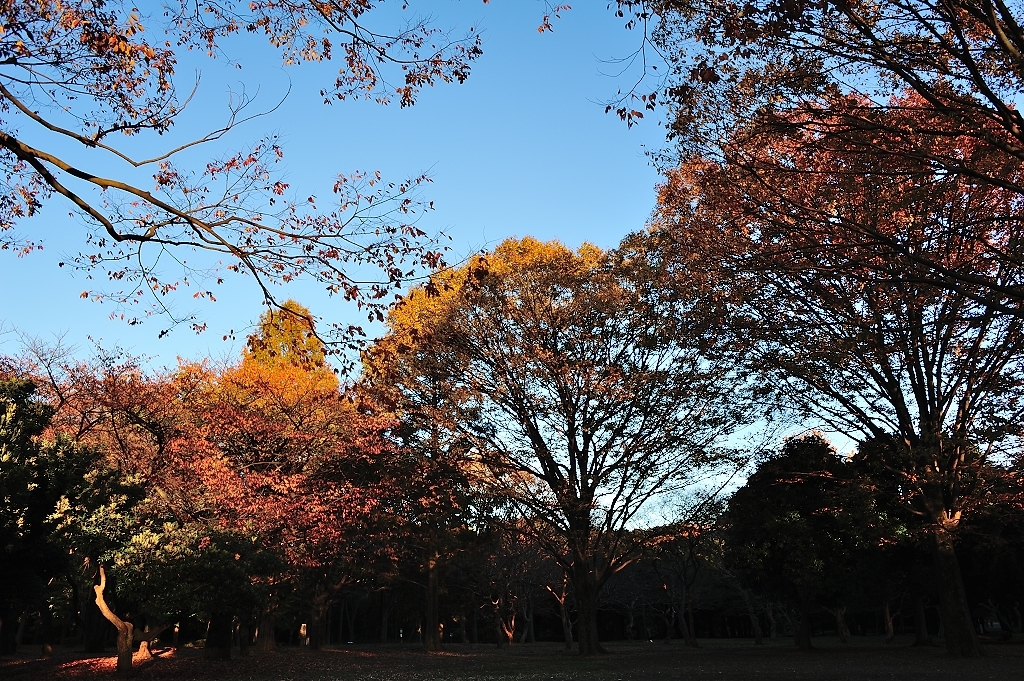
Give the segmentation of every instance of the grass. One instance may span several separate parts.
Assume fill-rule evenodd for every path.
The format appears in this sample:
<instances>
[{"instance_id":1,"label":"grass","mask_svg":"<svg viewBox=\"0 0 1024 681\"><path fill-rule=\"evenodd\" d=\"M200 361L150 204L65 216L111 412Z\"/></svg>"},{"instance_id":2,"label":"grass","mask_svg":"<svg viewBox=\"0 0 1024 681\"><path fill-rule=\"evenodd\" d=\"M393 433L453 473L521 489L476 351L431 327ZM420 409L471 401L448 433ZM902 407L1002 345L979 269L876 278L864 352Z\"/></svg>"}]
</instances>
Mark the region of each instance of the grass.
<instances>
[{"instance_id":1,"label":"grass","mask_svg":"<svg viewBox=\"0 0 1024 681\"><path fill-rule=\"evenodd\" d=\"M639 681L670 679L713 679L717 681L894 680L964 681L1021 678L1024 671L1024 646L1018 643L985 645L986 656L979 660L950 660L940 648L912 648L906 640L887 647L878 638L856 638L845 646L835 639L815 639L816 650L807 653L796 651L788 640L770 641L758 648L749 641L732 639L704 640L698 650L684 648L679 644L614 642L606 645L611 655L583 659L563 650L560 644L539 643L500 649L491 646L452 644L442 653L428 654L406 647L357 645L314 651L291 648L220 662L206 662L198 649L165 650L154 659L137 665L136 678L157 680L218 679L249 681L534 681L550 680ZM0 661L0 679L15 681L108 677L113 675L114 657L90 658L60 648L50 660L35 660L23 654Z\"/></svg>"}]
</instances>

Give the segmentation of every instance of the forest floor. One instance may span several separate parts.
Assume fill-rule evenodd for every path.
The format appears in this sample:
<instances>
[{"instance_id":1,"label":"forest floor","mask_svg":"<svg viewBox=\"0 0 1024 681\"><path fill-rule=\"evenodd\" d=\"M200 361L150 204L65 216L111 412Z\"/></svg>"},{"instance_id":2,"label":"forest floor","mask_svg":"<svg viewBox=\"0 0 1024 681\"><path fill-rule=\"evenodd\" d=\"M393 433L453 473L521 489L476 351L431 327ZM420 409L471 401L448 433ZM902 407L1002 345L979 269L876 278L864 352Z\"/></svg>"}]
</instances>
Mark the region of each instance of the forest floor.
<instances>
[{"instance_id":1,"label":"forest floor","mask_svg":"<svg viewBox=\"0 0 1024 681\"><path fill-rule=\"evenodd\" d=\"M510 646L501 650L489 645L449 644L443 652L431 654L400 646L351 645L316 651L285 647L275 651L215 662L202 660L202 650L187 648L162 651L154 659L136 664L135 677L142 680L332 681L545 681L549 680L640 681L670 679L732 681L829 681L898 679L902 681L970 681L986 679L1010 680L1024 678L1024 642L985 645L985 657L979 660L948 659L943 648L910 648L908 639L887 647L876 637L855 637L849 645L841 645L837 639L816 638L814 652L798 652L788 640L769 641L757 648L750 640L722 639L701 641L700 649L687 649L680 644L611 642L605 645L611 654L585 660L565 651L561 644L543 643ZM49 660L38 660L25 653L0 659L0 679L7 681L68 680L114 677L114 657L86 657L81 653L58 647Z\"/></svg>"}]
</instances>

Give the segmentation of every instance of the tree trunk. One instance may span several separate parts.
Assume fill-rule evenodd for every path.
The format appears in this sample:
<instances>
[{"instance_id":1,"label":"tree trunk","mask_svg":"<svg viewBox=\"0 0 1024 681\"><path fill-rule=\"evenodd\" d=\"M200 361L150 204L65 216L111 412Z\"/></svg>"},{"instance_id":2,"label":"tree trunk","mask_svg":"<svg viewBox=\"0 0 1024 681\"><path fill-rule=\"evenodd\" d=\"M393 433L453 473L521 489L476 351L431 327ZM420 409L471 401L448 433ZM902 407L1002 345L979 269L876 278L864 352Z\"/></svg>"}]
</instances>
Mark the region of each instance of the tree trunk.
<instances>
[{"instance_id":1,"label":"tree trunk","mask_svg":"<svg viewBox=\"0 0 1024 681\"><path fill-rule=\"evenodd\" d=\"M151 647L152 642L158 638L170 625L165 624L157 625L152 625L147 622L142 631L135 629L134 636L135 641L139 643L139 655L141 660L148 660L152 658Z\"/></svg>"},{"instance_id":2,"label":"tree trunk","mask_svg":"<svg viewBox=\"0 0 1024 681\"><path fill-rule=\"evenodd\" d=\"M261 615L257 636L257 648L259 651L268 652L276 649L276 610L278 605L276 597L271 597L266 608Z\"/></svg>"},{"instance_id":3,"label":"tree trunk","mask_svg":"<svg viewBox=\"0 0 1024 681\"><path fill-rule=\"evenodd\" d=\"M207 636L204 646L204 658L208 660L229 660L231 652L233 616L226 613L216 613L211 616L208 626Z\"/></svg>"},{"instance_id":4,"label":"tree trunk","mask_svg":"<svg viewBox=\"0 0 1024 681\"><path fill-rule=\"evenodd\" d=\"M133 638L133 623L121 620L109 607L105 600L104 593L106 582L105 570L101 564L99 570L100 582L93 587L96 595L95 602L100 612L117 629L117 674L127 676L131 674L132 670Z\"/></svg>"},{"instance_id":5,"label":"tree trunk","mask_svg":"<svg viewBox=\"0 0 1024 681\"><path fill-rule=\"evenodd\" d=\"M240 619L238 630L239 644L239 657L248 657L251 643L251 634L252 614Z\"/></svg>"},{"instance_id":6,"label":"tree trunk","mask_svg":"<svg viewBox=\"0 0 1024 681\"><path fill-rule=\"evenodd\" d=\"M10 654L16 652L15 640L17 627L16 620L16 616L13 610L0 611L0 655Z\"/></svg>"},{"instance_id":7,"label":"tree trunk","mask_svg":"<svg viewBox=\"0 0 1024 681\"><path fill-rule=\"evenodd\" d=\"M520 644L529 642L534 644L535 638L533 626L534 622L534 615L532 591L527 590L526 596L523 601L522 606L522 612L524 619L524 627L520 639Z\"/></svg>"},{"instance_id":8,"label":"tree trunk","mask_svg":"<svg viewBox=\"0 0 1024 681\"><path fill-rule=\"evenodd\" d=\"M695 648L699 648L694 620L692 598L690 598L687 603L687 613L690 636L691 646Z\"/></svg>"},{"instance_id":9,"label":"tree trunk","mask_svg":"<svg viewBox=\"0 0 1024 681\"><path fill-rule=\"evenodd\" d=\"M576 600L579 614L578 623L578 648L580 656L591 656L608 652L601 645L598 638L597 621L597 605L598 589L593 576L586 561L577 560L573 571L573 590Z\"/></svg>"},{"instance_id":10,"label":"tree trunk","mask_svg":"<svg viewBox=\"0 0 1024 681\"><path fill-rule=\"evenodd\" d=\"M310 648L314 650L320 650L326 643L325 639L327 636L327 617L329 609L328 592L320 586L318 586L311 602L310 615L311 622L310 641Z\"/></svg>"},{"instance_id":11,"label":"tree trunk","mask_svg":"<svg viewBox=\"0 0 1024 681\"><path fill-rule=\"evenodd\" d=\"M836 624L836 631L841 643L845 644L849 643L849 631L846 625L844 615L845 615L846 607L837 607L828 609L834 616Z\"/></svg>"},{"instance_id":12,"label":"tree trunk","mask_svg":"<svg viewBox=\"0 0 1024 681\"><path fill-rule=\"evenodd\" d=\"M346 607L348 630L349 637L346 640L353 643L356 641L355 628L355 624L360 606L363 601L369 599L368 595L364 593L357 596L352 596L352 603ZM346 598L346 605L349 599Z\"/></svg>"},{"instance_id":13,"label":"tree trunk","mask_svg":"<svg viewBox=\"0 0 1024 681\"><path fill-rule=\"evenodd\" d=\"M741 586L737 586L744 600L749 618L750 620L755 641L755 645L763 645L763 633L760 624L759 618L753 608L753 602L748 591Z\"/></svg>"},{"instance_id":14,"label":"tree trunk","mask_svg":"<svg viewBox=\"0 0 1024 681\"><path fill-rule=\"evenodd\" d=\"M568 608L569 584L568 575L564 575L562 585L560 591L556 592L551 586L545 584L545 589L553 596L558 604L562 627L565 649L568 650L573 650L573 643L572 628ZM632 611L630 615L632 619Z\"/></svg>"},{"instance_id":15,"label":"tree trunk","mask_svg":"<svg viewBox=\"0 0 1024 681\"><path fill-rule=\"evenodd\" d=\"M388 637L388 624L389 616L393 603L393 597L387 589L381 589L381 596L380 634L379 640L382 644L387 643Z\"/></svg>"},{"instance_id":16,"label":"tree trunk","mask_svg":"<svg viewBox=\"0 0 1024 681\"><path fill-rule=\"evenodd\" d=\"M427 561L427 575L424 644L424 650L432 652L441 650L441 646L439 626L439 610L440 570L439 557L432 552Z\"/></svg>"},{"instance_id":17,"label":"tree trunk","mask_svg":"<svg viewBox=\"0 0 1024 681\"><path fill-rule=\"evenodd\" d=\"M885 600L883 608L883 615L885 622L886 637L885 642L887 644L893 644L895 632L894 625L894 619L899 615L901 611L892 612L888 600Z\"/></svg>"},{"instance_id":18,"label":"tree trunk","mask_svg":"<svg viewBox=\"0 0 1024 681\"><path fill-rule=\"evenodd\" d=\"M973 658L980 657L982 653L974 628L959 566L954 550L952 538L944 528L938 527L933 534L933 544L936 571L939 577L940 597L943 627L947 651L951 656Z\"/></svg>"},{"instance_id":19,"label":"tree trunk","mask_svg":"<svg viewBox=\"0 0 1024 681\"><path fill-rule=\"evenodd\" d=\"M798 624L794 628L795 645L801 650L811 650L813 647L811 640L811 633L812 622L811 618L810 607L808 603L801 601L799 605L798 619Z\"/></svg>"},{"instance_id":20,"label":"tree trunk","mask_svg":"<svg viewBox=\"0 0 1024 681\"><path fill-rule=\"evenodd\" d=\"M766 616L769 622L770 628L770 633L769 635L772 640L776 639L778 631L777 623L774 617L772 609L772 605L769 600L766 604Z\"/></svg>"},{"instance_id":21,"label":"tree trunk","mask_svg":"<svg viewBox=\"0 0 1024 681\"><path fill-rule=\"evenodd\" d=\"M40 659L47 659L52 655L53 647L53 637L54 639L52 616L47 603L44 600L40 614L41 620L40 624L39 637L41 641Z\"/></svg>"},{"instance_id":22,"label":"tree trunk","mask_svg":"<svg viewBox=\"0 0 1024 681\"><path fill-rule=\"evenodd\" d=\"M928 630L923 594L917 593L913 597L915 640L913 646L926 646L930 645L930 636Z\"/></svg>"}]
</instances>

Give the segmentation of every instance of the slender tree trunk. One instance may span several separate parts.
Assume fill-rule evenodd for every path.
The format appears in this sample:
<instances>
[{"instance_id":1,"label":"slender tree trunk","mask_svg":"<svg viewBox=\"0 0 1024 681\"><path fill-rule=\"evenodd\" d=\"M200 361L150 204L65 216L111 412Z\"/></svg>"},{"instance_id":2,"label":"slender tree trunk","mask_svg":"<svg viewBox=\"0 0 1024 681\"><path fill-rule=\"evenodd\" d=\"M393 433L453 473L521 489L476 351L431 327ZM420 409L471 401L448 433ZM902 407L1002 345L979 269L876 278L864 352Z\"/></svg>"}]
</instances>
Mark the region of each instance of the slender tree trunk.
<instances>
[{"instance_id":1,"label":"slender tree trunk","mask_svg":"<svg viewBox=\"0 0 1024 681\"><path fill-rule=\"evenodd\" d=\"M927 625L926 614L923 595L919 593L915 593L913 597L915 640L913 646L926 646L930 645L930 638Z\"/></svg>"},{"instance_id":2,"label":"slender tree trunk","mask_svg":"<svg viewBox=\"0 0 1024 681\"><path fill-rule=\"evenodd\" d=\"M954 550L952 538L944 528L940 527L933 532L933 546L936 568L939 580L942 620L947 651L951 656L974 658L982 656L982 651L974 628L959 566Z\"/></svg>"},{"instance_id":3,"label":"slender tree trunk","mask_svg":"<svg viewBox=\"0 0 1024 681\"><path fill-rule=\"evenodd\" d=\"M545 587L554 598L558 604L563 633L565 650L573 650L573 639L571 622L568 607L568 601L569 593L568 589L569 583L568 575L563 575L563 582L560 591L556 592L551 586L545 584ZM632 611L630 614L631 619L630 626L632 628Z\"/></svg>"},{"instance_id":4,"label":"slender tree trunk","mask_svg":"<svg viewBox=\"0 0 1024 681\"><path fill-rule=\"evenodd\" d=\"M54 634L53 629L52 615L46 602L43 602L40 614L41 618L39 636L41 639L40 659L47 659L52 655Z\"/></svg>"},{"instance_id":5,"label":"slender tree trunk","mask_svg":"<svg viewBox=\"0 0 1024 681\"><path fill-rule=\"evenodd\" d=\"M117 671L119 675L127 676L131 674L132 670L133 638L133 623L121 620L109 607L105 600L104 593L106 582L105 571L102 564L99 568L100 583L94 586L96 604L102 614L117 630Z\"/></svg>"},{"instance_id":6,"label":"slender tree trunk","mask_svg":"<svg viewBox=\"0 0 1024 681\"><path fill-rule=\"evenodd\" d=\"M355 624L361 603L369 598L367 594L352 595L352 604L346 608L348 623L348 630L349 636L347 641L356 642L355 629Z\"/></svg>"},{"instance_id":7,"label":"slender tree trunk","mask_svg":"<svg viewBox=\"0 0 1024 681\"><path fill-rule=\"evenodd\" d=\"M766 616L769 622L770 628L770 632L769 636L773 640L777 638L778 630L777 623L774 617L772 609L772 604L769 600L766 604Z\"/></svg>"},{"instance_id":8,"label":"slender tree trunk","mask_svg":"<svg viewBox=\"0 0 1024 681\"><path fill-rule=\"evenodd\" d=\"M533 627L534 621L534 608L532 591L528 589L522 604L522 612L524 620L524 627L520 639L520 644L529 642L534 644L535 638Z\"/></svg>"},{"instance_id":9,"label":"slender tree trunk","mask_svg":"<svg viewBox=\"0 0 1024 681\"><path fill-rule=\"evenodd\" d=\"M566 650L572 650L574 646L571 621L566 602L566 594L563 592L563 597L559 603L560 615L563 633L564 645Z\"/></svg>"},{"instance_id":10,"label":"slender tree trunk","mask_svg":"<svg viewBox=\"0 0 1024 681\"><path fill-rule=\"evenodd\" d=\"M501 648L511 644L513 640L515 621L515 612L514 608L507 619L504 611L505 604L503 595L492 602L494 609L494 615L497 637L497 647Z\"/></svg>"},{"instance_id":11,"label":"slender tree trunk","mask_svg":"<svg viewBox=\"0 0 1024 681\"><path fill-rule=\"evenodd\" d=\"M251 644L251 633L252 615L250 614L240 619L238 631L239 641L239 657L248 657Z\"/></svg>"},{"instance_id":12,"label":"slender tree trunk","mask_svg":"<svg viewBox=\"0 0 1024 681\"><path fill-rule=\"evenodd\" d=\"M439 556L432 552L427 561L427 574L424 646L425 651L439 651L441 647L439 624L439 611L440 569Z\"/></svg>"},{"instance_id":13,"label":"slender tree trunk","mask_svg":"<svg viewBox=\"0 0 1024 681\"><path fill-rule=\"evenodd\" d=\"M750 620L755 641L755 645L763 645L763 632L760 625L759 617L754 611L752 599L748 591L741 586L737 584L737 587L741 594L745 603L749 620Z\"/></svg>"},{"instance_id":14,"label":"slender tree trunk","mask_svg":"<svg viewBox=\"0 0 1024 681\"><path fill-rule=\"evenodd\" d=\"M85 599L83 606L83 620L84 624L83 631L84 649L86 653L97 653L101 654L105 651L107 634L109 630L110 624L98 607L94 599Z\"/></svg>"},{"instance_id":15,"label":"slender tree trunk","mask_svg":"<svg viewBox=\"0 0 1024 681\"><path fill-rule=\"evenodd\" d=\"M699 647L693 611L693 605L692 598L689 598L687 605L687 614L690 634L691 646L695 648Z\"/></svg>"},{"instance_id":16,"label":"slender tree trunk","mask_svg":"<svg viewBox=\"0 0 1024 681\"><path fill-rule=\"evenodd\" d=\"M24 639L24 634L26 629L29 612L23 611L19 619L19 624L15 636L15 652L21 646Z\"/></svg>"},{"instance_id":17,"label":"slender tree trunk","mask_svg":"<svg viewBox=\"0 0 1024 681\"><path fill-rule=\"evenodd\" d=\"M887 598L883 607L883 615L885 623L886 638L885 641L886 644L892 644L894 640L895 632L893 623L896 616L900 615L900 611L892 612Z\"/></svg>"}]
</instances>

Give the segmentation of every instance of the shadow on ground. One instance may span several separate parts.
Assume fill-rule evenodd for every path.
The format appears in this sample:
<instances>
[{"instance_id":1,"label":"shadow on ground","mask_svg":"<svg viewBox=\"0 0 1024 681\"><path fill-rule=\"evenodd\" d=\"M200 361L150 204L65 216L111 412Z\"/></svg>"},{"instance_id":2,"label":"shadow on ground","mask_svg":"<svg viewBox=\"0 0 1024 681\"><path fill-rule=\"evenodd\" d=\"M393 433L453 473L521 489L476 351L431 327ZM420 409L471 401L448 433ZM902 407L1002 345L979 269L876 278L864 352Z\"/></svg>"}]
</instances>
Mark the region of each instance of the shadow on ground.
<instances>
[{"instance_id":1,"label":"shadow on ground","mask_svg":"<svg viewBox=\"0 0 1024 681\"><path fill-rule=\"evenodd\" d=\"M164 650L150 662L137 661L136 679L236 679L240 681L428 681L530 681L572 679L602 681L640 681L670 679L733 681L876 680L883 679L953 681L1021 678L1024 673L1024 644L985 645L986 656L979 660L950 660L940 648L912 648L905 642L887 646L874 639L859 639L845 646L828 639L816 640L817 649L803 654L782 640L757 647L748 641L722 640L703 642L700 650L686 649L677 643L611 643L607 657L581 659L556 644L530 644L502 649L482 645L454 644L441 653L429 654L405 647L357 645L314 651L292 648L225 661L203 661L201 649ZM59 647L50 660L34 660L24 654L0 660L0 677L6 681L105 678L114 677L114 657L89 657Z\"/></svg>"}]
</instances>

